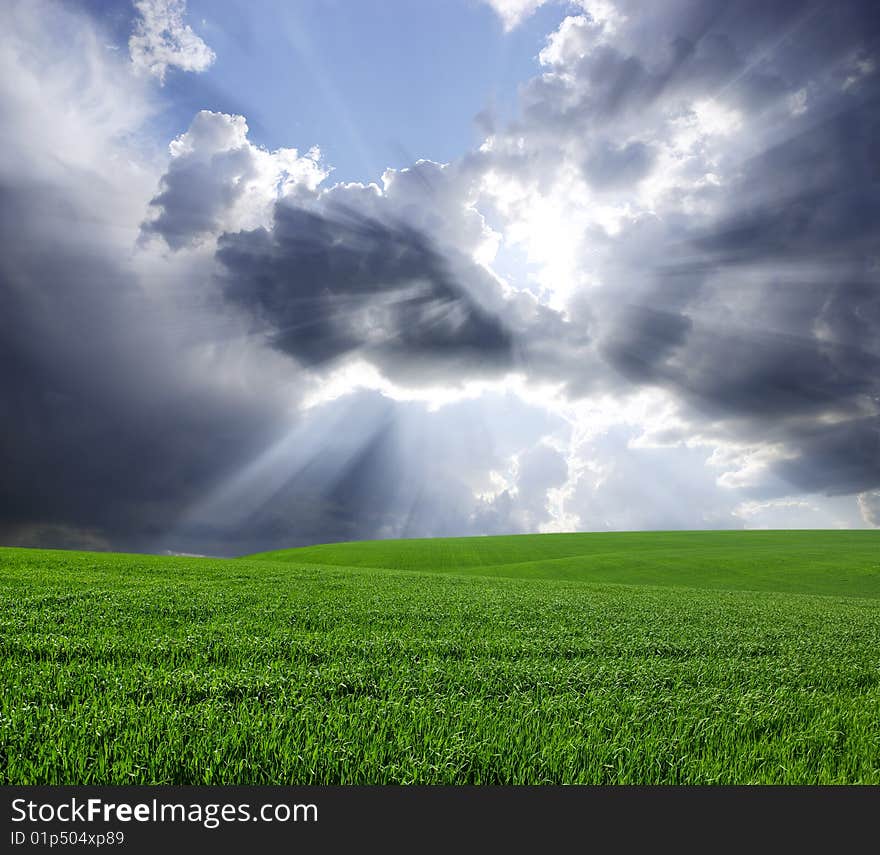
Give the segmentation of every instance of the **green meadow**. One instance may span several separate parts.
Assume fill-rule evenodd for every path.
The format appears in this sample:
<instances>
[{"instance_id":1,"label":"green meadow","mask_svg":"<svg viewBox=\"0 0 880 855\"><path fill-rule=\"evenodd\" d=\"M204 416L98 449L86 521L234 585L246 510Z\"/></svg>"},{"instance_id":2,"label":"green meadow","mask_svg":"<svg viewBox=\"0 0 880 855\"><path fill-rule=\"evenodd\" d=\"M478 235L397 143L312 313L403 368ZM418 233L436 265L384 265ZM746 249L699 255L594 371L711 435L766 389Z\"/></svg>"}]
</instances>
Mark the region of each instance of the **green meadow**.
<instances>
[{"instance_id":1,"label":"green meadow","mask_svg":"<svg viewBox=\"0 0 880 855\"><path fill-rule=\"evenodd\" d=\"M8 784L544 784L880 784L880 532L876 531L577 534L334 544L226 560L0 548L0 782Z\"/></svg>"}]
</instances>

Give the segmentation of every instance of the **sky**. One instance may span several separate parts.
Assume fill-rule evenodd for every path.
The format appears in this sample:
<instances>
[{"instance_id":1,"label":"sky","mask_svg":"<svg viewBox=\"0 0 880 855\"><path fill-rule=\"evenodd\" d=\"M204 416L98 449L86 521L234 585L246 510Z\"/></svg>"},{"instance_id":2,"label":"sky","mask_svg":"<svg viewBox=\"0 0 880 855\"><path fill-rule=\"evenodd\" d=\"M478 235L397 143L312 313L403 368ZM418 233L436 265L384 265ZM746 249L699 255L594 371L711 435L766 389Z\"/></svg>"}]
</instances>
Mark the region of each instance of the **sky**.
<instances>
[{"instance_id":1,"label":"sky","mask_svg":"<svg viewBox=\"0 0 880 855\"><path fill-rule=\"evenodd\" d=\"M0 13L0 542L7 545L221 555L339 540L565 531L879 527L880 512L880 19L872 2L637 0L310 0L249 3L232 0L7 0Z\"/></svg>"}]
</instances>

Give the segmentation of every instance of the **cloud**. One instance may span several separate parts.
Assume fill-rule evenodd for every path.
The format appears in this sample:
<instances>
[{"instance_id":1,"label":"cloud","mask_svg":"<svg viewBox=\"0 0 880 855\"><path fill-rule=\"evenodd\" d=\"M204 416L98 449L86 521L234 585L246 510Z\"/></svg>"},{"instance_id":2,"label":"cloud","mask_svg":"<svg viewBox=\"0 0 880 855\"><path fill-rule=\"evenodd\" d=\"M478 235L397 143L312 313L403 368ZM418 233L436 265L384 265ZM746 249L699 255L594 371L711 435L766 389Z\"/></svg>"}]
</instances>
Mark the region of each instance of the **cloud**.
<instances>
[{"instance_id":1,"label":"cloud","mask_svg":"<svg viewBox=\"0 0 880 855\"><path fill-rule=\"evenodd\" d=\"M168 69L174 67L185 71L202 72L208 69L216 59L215 54L184 20L186 9L185 0L133 0L139 16L129 40L129 52L132 64L137 71L148 73L156 77L163 83Z\"/></svg>"},{"instance_id":2,"label":"cloud","mask_svg":"<svg viewBox=\"0 0 880 855\"><path fill-rule=\"evenodd\" d=\"M552 499L552 493L565 484L569 476L569 466L564 454L545 441L520 451L508 459L505 464L490 473L491 489L478 497L479 501L471 515L471 527L483 534L527 533L544 530L562 530L578 522L569 518L561 519Z\"/></svg>"},{"instance_id":3,"label":"cloud","mask_svg":"<svg viewBox=\"0 0 880 855\"><path fill-rule=\"evenodd\" d=\"M323 174L315 156L265 151L249 143L243 118L202 112L172 145L168 162L145 160L133 132L152 113L149 93L82 14L21 4L2 55L10 67L29 58L0 88L0 112L23 119L3 124L5 148L0 168L0 359L4 374L0 416L9 428L0 447L0 539L27 545L227 554L319 540L390 535L481 532L478 518L491 473L559 426L559 419L514 399L489 398L436 408L363 391L305 409L303 399L323 387L323 347L336 359L367 355L391 375L456 383L484 372L494 376L514 358L499 283L475 259L491 235L481 217L468 208L468 178L427 162L386 175L382 192L367 185L338 186L319 201L316 188ZM305 320L329 326L327 341L294 334L287 326ZM22 103L17 85L43 86L43 98ZM71 146L55 151L52 124L69 132ZM83 47L53 65L62 38ZM544 313L529 300L510 319ZM40 11L58 24L57 30L39 26ZM499 520L501 527L520 526L520 516ZM365 323L345 314L354 302ZM238 265L251 252L256 266ZM270 280L253 280L260 269Z\"/></svg>"},{"instance_id":4,"label":"cloud","mask_svg":"<svg viewBox=\"0 0 880 855\"><path fill-rule=\"evenodd\" d=\"M616 16L602 20L587 14L567 17L540 53L544 71L523 88L523 114L506 129L495 128L482 149L482 167L489 176L481 204L495 211L494 226L539 265L520 286L537 287L565 310L568 321L589 323L592 384L582 391L570 373L569 394L651 387L670 394L691 435L710 434L716 443L767 443L784 451L766 470L765 480L781 477L793 488L830 494L855 493L880 484L875 452L880 401L880 324L876 246L880 201L877 189L878 88L868 71L840 97L841 87L865 63L879 32L869 4L854 3L823 17L807 4L751 4L735 9L711 2L668 4L661 10L623 1ZM540 229L540 218L571 225L566 244ZM576 360L560 359L556 370L577 372Z\"/></svg>"},{"instance_id":5,"label":"cloud","mask_svg":"<svg viewBox=\"0 0 880 855\"><path fill-rule=\"evenodd\" d=\"M880 491L874 491L862 493L858 497L858 502L860 511L865 522L869 525L876 528L880 528Z\"/></svg>"},{"instance_id":6,"label":"cloud","mask_svg":"<svg viewBox=\"0 0 880 855\"><path fill-rule=\"evenodd\" d=\"M451 265L433 248L424 234L403 223L370 219L345 210L318 212L279 202L271 230L262 229L222 235L216 257L224 269L223 286L227 298L247 308L270 327L273 344L306 365L316 365L358 351L394 373L423 366L480 372L510 365L512 338L499 319L482 307ZM462 265L473 278L482 273L471 261Z\"/></svg>"},{"instance_id":7,"label":"cloud","mask_svg":"<svg viewBox=\"0 0 880 855\"><path fill-rule=\"evenodd\" d=\"M549 486L564 477L564 466L551 450L524 451L540 445L541 437L566 430L563 421L539 407L527 405L513 395L492 393L478 399L455 402L433 410L423 403L394 401L376 392L357 390L305 412L296 426L233 473L183 516L167 541L178 551L198 542L219 553L254 551L277 546L370 538L444 536L527 531L550 514L542 506ZM534 464L524 477L537 479L538 493L529 492L522 477L518 497L503 494L489 499L499 474L517 459ZM548 454L553 467L541 473L539 455Z\"/></svg>"},{"instance_id":8,"label":"cloud","mask_svg":"<svg viewBox=\"0 0 880 855\"><path fill-rule=\"evenodd\" d=\"M483 0L493 9L503 22L505 30L512 30L523 20L531 15L540 7L545 4L548 0Z\"/></svg>"},{"instance_id":9,"label":"cloud","mask_svg":"<svg viewBox=\"0 0 880 855\"><path fill-rule=\"evenodd\" d=\"M86 15L60 6L24 3L13 6L1 53L4 64L24 58L16 73L0 77L0 115L22 117L22 121L2 121L3 151L0 160L0 365L3 373L0 418L6 426L0 446L0 534L4 542L49 546L93 546L149 550L193 500L232 468L270 441L289 420L289 408L297 399L297 383L273 367L273 353L240 336L247 331L222 307L211 308L198 284L203 273L186 259L168 265L150 254L133 252L143 214L159 176L139 148L138 123L151 114L151 104L142 84L115 53L101 49L105 39ZM40 98L26 98L39 84Z\"/></svg>"},{"instance_id":10,"label":"cloud","mask_svg":"<svg viewBox=\"0 0 880 855\"><path fill-rule=\"evenodd\" d=\"M344 358L366 360L393 380L409 385L452 385L521 370L560 384L571 382L561 364L583 359L586 331L525 294L509 294L485 266L494 254L498 237L472 205L477 198L479 174L467 160L453 167L422 160L407 169L385 171L381 184L338 184L326 190L318 187L327 174L314 150L302 159L293 149L270 153L248 142L245 118L201 111L186 132L171 143L171 160L151 203L152 217L142 224L142 239L160 235L173 251L196 245L216 247L217 289L253 323L253 331L308 370L329 370Z\"/></svg>"},{"instance_id":11,"label":"cloud","mask_svg":"<svg viewBox=\"0 0 880 855\"><path fill-rule=\"evenodd\" d=\"M522 531L536 531L553 516L548 503L550 490L564 486L569 476L568 463L563 453L549 445L541 444L528 449L518 456L516 485L521 521L520 525Z\"/></svg>"},{"instance_id":12,"label":"cloud","mask_svg":"<svg viewBox=\"0 0 880 855\"><path fill-rule=\"evenodd\" d=\"M719 5L682 3L667 17L596 5L564 20L540 56L546 71L524 88L522 116L506 128L495 127L483 148L448 166L421 161L408 170L387 171L381 185L349 184L321 190L319 171L300 194L263 193L257 228L230 214L245 196L252 153L243 118L203 115L179 142L153 206L162 213L146 227L177 247L199 235L216 239L220 289L230 303L243 309L271 345L309 371L324 372L344 360L365 360L403 386L442 385L521 372L533 382L554 384L570 401L652 387L669 393L687 432L707 432L717 449L765 444L775 451L746 479L705 474L710 489L852 493L880 483L870 452L878 400L876 273L869 272L877 201L870 176L877 129L868 82L842 106L836 101L862 20L859 8L838 15L824 43L807 8L754 9L752 16L725 13ZM484 269L517 240L546 268L540 283L554 304L542 305L525 282L502 283ZM534 528L547 490L526 489L540 498L525 511L514 480L485 506L484 522L530 518ZM783 39L770 60L767 47L793 31L819 52L806 63L802 51ZM549 211L571 230L549 229L547 250L536 244ZM790 100L803 90L809 70L810 110L792 112ZM575 473L569 487L571 511L586 500ZM720 520L735 520L733 498L718 503ZM627 490L637 481L636 471L621 465ZM212 177L210 188L199 188L199 169ZM581 507L591 519L597 512L592 499ZM614 445L615 458L633 453Z\"/></svg>"},{"instance_id":13,"label":"cloud","mask_svg":"<svg viewBox=\"0 0 880 855\"><path fill-rule=\"evenodd\" d=\"M5 433L0 455L4 476L0 499L0 517L6 539L17 542L28 532L43 531L43 546L73 543L66 530L81 530L118 548L147 549L201 491L272 437L286 419L286 408L295 396L264 360L254 374L254 349L230 343L217 350L228 327L206 307L196 318L187 305L170 295L152 296L142 291L137 270L128 259L130 247L94 239L103 232L90 227L89 209L77 195L75 187L55 187L38 195L32 187L20 187L2 194L3 211L15 211L17 241L4 241L0 269L0 352L4 373L0 419L16 428Z\"/></svg>"},{"instance_id":14,"label":"cloud","mask_svg":"<svg viewBox=\"0 0 880 855\"><path fill-rule=\"evenodd\" d=\"M593 188L598 190L609 189L622 185L633 185L648 174L654 160L654 155L648 145L640 141L632 141L616 146L606 141L598 141L596 145L589 151L583 165L583 172L586 179Z\"/></svg>"},{"instance_id":15,"label":"cloud","mask_svg":"<svg viewBox=\"0 0 880 855\"><path fill-rule=\"evenodd\" d=\"M92 18L60 5L11 4L0 59L0 363L2 367L0 537L6 542L228 554L320 540L590 528L871 524L880 477L880 288L875 237L878 228L876 27L867 4L839 4L818 16L808 4L675 2L579 5L546 42L540 74L523 88L522 112L508 124L492 123L482 146L445 165L423 160L369 182L331 185L319 151L267 150L250 141L245 117L202 110L163 155L150 147L160 91L113 51ZM175 49L154 58L160 78ZM180 4L168 13L185 32Z\"/></svg>"},{"instance_id":16,"label":"cloud","mask_svg":"<svg viewBox=\"0 0 880 855\"><path fill-rule=\"evenodd\" d=\"M510 31L536 12L540 8L549 2L553 2L582 10L586 13L586 17L600 24L606 24L610 27L614 27L619 18L618 12L614 5L608 0L569 0L565 3L560 0L482 0L490 6L501 19L506 31Z\"/></svg>"},{"instance_id":17,"label":"cloud","mask_svg":"<svg viewBox=\"0 0 880 855\"><path fill-rule=\"evenodd\" d=\"M284 148L270 152L249 142L247 138L248 128L244 117L202 110L195 116L188 130L169 144L171 158L156 195L150 203L153 214L142 226L142 236L160 235L171 249L179 249L215 237L222 232L253 228L270 222L276 199L292 197L309 197L329 172L320 162L320 151L315 147L302 157L296 149Z\"/></svg>"},{"instance_id":18,"label":"cloud","mask_svg":"<svg viewBox=\"0 0 880 855\"><path fill-rule=\"evenodd\" d=\"M744 502L733 511L734 516L742 520L746 528L783 530L813 528L847 528L852 526L853 522L848 516L840 513L836 505L820 506L813 495L805 498L782 498L765 501L754 501Z\"/></svg>"},{"instance_id":19,"label":"cloud","mask_svg":"<svg viewBox=\"0 0 880 855\"><path fill-rule=\"evenodd\" d=\"M96 192L101 189L102 168L118 170L118 180L130 183L130 192L140 194L138 174L146 171L119 157L118 140L132 136L156 111L145 82L133 76L128 63L105 47L106 37L85 15L70 7L40 0L10 0L3 7L3 36L0 45L0 167L5 181L13 183L25 173L50 184L55 181L90 180Z\"/></svg>"}]
</instances>

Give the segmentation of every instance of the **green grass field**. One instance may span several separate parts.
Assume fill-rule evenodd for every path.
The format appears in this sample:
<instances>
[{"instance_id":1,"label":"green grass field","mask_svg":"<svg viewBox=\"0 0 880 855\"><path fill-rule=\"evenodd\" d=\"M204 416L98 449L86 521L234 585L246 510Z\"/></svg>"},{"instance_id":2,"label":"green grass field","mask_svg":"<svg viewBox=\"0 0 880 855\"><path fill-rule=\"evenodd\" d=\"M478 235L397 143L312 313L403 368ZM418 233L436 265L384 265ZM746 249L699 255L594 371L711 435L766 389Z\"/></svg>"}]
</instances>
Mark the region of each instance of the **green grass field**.
<instances>
[{"instance_id":1,"label":"green grass field","mask_svg":"<svg viewBox=\"0 0 880 855\"><path fill-rule=\"evenodd\" d=\"M557 535L340 544L228 560L0 549L0 780L7 784L602 783L880 783L880 531L804 531Z\"/></svg>"},{"instance_id":2,"label":"green grass field","mask_svg":"<svg viewBox=\"0 0 880 855\"><path fill-rule=\"evenodd\" d=\"M326 545L257 554L254 558L306 564L438 572L472 575L640 585L678 586L724 590L750 590L880 598L880 532L868 530L815 532L743 531L523 535L494 537L368 541Z\"/></svg>"}]
</instances>

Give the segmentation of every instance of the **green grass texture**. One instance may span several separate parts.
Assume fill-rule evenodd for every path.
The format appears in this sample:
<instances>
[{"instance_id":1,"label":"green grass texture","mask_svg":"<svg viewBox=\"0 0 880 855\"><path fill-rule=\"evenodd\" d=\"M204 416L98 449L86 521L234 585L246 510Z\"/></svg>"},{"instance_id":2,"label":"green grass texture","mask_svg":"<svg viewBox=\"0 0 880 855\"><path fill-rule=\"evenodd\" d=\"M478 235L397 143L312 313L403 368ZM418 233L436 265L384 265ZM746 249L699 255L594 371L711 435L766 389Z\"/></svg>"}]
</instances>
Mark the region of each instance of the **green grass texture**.
<instances>
[{"instance_id":1,"label":"green grass texture","mask_svg":"<svg viewBox=\"0 0 880 855\"><path fill-rule=\"evenodd\" d=\"M412 570L473 575L643 585L678 586L724 590L752 590L880 598L880 532L869 530L839 531L755 531L588 533L371 541L330 544L257 554L253 558L307 564Z\"/></svg>"},{"instance_id":2,"label":"green grass texture","mask_svg":"<svg viewBox=\"0 0 880 855\"><path fill-rule=\"evenodd\" d=\"M880 784L880 531L801 531L553 535L341 544L231 560L8 549L0 550L0 782L19 784Z\"/></svg>"}]
</instances>

